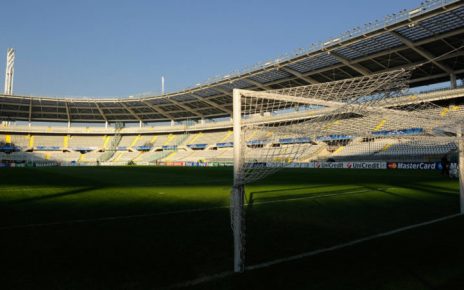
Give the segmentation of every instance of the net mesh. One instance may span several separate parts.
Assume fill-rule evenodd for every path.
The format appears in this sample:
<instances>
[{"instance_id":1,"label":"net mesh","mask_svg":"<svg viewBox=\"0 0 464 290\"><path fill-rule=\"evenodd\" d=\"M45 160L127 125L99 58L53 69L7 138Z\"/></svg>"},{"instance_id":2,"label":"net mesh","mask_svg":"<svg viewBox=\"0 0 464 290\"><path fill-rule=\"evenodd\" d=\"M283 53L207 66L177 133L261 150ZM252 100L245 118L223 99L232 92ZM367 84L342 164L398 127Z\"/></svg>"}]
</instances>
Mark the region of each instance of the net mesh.
<instances>
[{"instance_id":1,"label":"net mesh","mask_svg":"<svg viewBox=\"0 0 464 290\"><path fill-rule=\"evenodd\" d=\"M240 184L246 184L260 179L295 162L304 161L321 152L328 144L323 141L339 140L364 136L368 136L374 124L387 115L410 116L409 112L394 110L385 108L381 105L384 100L398 97L406 88L407 81L412 69L402 69L393 71L339 81L299 87L261 92L241 91L241 110L242 114L240 176L238 179Z\"/></svg>"},{"instance_id":2,"label":"net mesh","mask_svg":"<svg viewBox=\"0 0 464 290\"><path fill-rule=\"evenodd\" d=\"M261 179L281 169L299 162L318 161L386 161L430 161L426 158L440 159L444 152L449 153L457 150L456 128L464 121L464 110L459 106L441 106L431 98L420 99L415 95L408 95L408 82L411 72L416 68L412 67L367 76L320 84L275 90L259 91L237 90L234 94L239 92L241 116L240 125L240 144L233 144L240 147L239 158L235 160L234 190L232 196L231 217L233 231L239 245L236 249L243 265L245 249L245 216L243 199L244 185Z\"/></svg>"}]
</instances>

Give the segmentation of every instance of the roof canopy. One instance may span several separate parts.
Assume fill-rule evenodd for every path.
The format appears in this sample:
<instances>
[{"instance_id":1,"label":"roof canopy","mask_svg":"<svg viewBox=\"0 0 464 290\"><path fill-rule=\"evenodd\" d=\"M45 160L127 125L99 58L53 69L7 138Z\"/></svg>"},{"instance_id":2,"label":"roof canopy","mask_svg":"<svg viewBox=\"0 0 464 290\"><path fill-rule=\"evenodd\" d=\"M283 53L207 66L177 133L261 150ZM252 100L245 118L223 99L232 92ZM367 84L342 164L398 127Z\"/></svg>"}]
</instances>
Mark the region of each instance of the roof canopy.
<instances>
[{"instance_id":1,"label":"roof canopy","mask_svg":"<svg viewBox=\"0 0 464 290\"><path fill-rule=\"evenodd\" d=\"M377 73L427 62L413 72L410 82L411 87L449 80L451 75L460 78L464 77L464 1L448 0L444 1L431 1L416 9L409 11L405 10L394 16L387 16L384 22L377 22L362 29L356 29L307 51L303 51L290 57L269 62L253 70L232 76L227 76L213 82L183 91L160 96L120 99L105 99L57 98L0 95L0 120L75 122L151 122L222 117L232 115L232 92L234 88L253 90L267 90L321 83Z\"/></svg>"}]
</instances>

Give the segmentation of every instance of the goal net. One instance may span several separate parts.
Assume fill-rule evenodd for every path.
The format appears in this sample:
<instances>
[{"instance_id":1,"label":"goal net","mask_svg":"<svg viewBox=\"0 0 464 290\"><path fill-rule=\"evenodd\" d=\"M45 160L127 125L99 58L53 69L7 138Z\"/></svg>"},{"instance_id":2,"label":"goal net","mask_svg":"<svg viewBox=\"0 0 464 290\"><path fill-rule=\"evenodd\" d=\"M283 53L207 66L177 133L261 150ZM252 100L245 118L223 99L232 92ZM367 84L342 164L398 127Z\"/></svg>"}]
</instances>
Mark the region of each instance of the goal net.
<instances>
[{"instance_id":1,"label":"goal net","mask_svg":"<svg viewBox=\"0 0 464 290\"><path fill-rule=\"evenodd\" d=\"M437 144L429 138L439 138L445 146L454 146L456 138L449 138L455 132L456 124L462 120L462 115L442 119L439 114L429 113L443 109L430 102L409 102L403 98L411 72L414 68L408 68L338 81L284 89L264 91L234 90L233 97L234 171L234 182L231 197L231 222L234 238L234 271L240 272L245 270L245 235L244 186L267 176L296 162L306 162L321 154L331 142L342 142L347 139L365 146L365 141L381 137L398 140L397 136L389 136L389 132L399 132L406 129L418 131L414 138L402 138L403 143L413 148L415 143L423 145L424 137L433 147ZM389 131L382 130L384 121L388 120ZM381 142L375 142L376 146L384 146ZM373 148L381 153L379 148Z\"/></svg>"}]
</instances>

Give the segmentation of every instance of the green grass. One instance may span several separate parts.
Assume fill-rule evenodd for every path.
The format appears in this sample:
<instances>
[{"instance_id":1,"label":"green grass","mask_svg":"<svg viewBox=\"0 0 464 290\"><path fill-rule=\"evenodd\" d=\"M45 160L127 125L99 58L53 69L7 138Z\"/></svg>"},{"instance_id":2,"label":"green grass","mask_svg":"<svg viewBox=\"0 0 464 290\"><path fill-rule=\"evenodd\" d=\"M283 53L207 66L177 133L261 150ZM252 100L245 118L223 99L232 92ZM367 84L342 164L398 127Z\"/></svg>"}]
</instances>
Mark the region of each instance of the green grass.
<instances>
[{"instance_id":1,"label":"green grass","mask_svg":"<svg viewBox=\"0 0 464 290\"><path fill-rule=\"evenodd\" d=\"M232 270L232 240L228 206L232 172L230 168L88 167L66 168L17 168L0 170L0 289L156 289L205 276ZM247 265L253 265L334 245L401 227L457 213L459 209L458 184L431 171L340 170L333 169L287 169L247 188ZM461 249L464 242L464 218L457 218L327 253L223 278L191 287L197 289L459 289L464 285L464 253ZM124 217L112 219L106 217Z\"/></svg>"}]
</instances>

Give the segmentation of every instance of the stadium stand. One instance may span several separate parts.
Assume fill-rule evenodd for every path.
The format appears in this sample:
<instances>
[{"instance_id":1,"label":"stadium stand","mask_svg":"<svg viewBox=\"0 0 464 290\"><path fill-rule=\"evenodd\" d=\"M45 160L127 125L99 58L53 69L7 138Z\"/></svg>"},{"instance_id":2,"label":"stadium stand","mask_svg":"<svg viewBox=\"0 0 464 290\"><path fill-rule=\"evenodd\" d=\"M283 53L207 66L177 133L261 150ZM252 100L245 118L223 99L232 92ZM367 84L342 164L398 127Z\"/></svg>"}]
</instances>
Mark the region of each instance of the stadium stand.
<instances>
[{"instance_id":1,"label":"stadium stand","mask_svg":"<svg viewBox=\"0 0 464 290\"><path fill-rule=\"evenodd\" d=\"M124 99L94 99L37 97L0 94L0 149L0 157L4 160L52 160L64 163L94 164L98 161L108 164L152 164L158 162L231 161L233 141L231 116L232 110L231 94L234 88L257 91L287 88L347 79L422 64L411 76L408 82L410 88L450 81L450 87L386 98L379 103L380 108L402 110L406 112L421 110L423 114L438 116L444 119L455 119L464 117L463 97L464 89L457 84L464 76L462 49L464 34L464 6L462 1L447 0L443 1L426 1L417 9L396 14L387 20L374 23L314 46L307 50L266 63L258 67L177 92L159 96L149 95ZM300 161L316 160L383 159L408 155L414 151L417 159L433 159L453 151L456 147L452 140L445 140L448 132L443 128L444 139L437 144L428 144L425 139L431 129L428 124L415 124L412 119L396 117L381 112L367 116L351 115L343 119L327 123L323 129L324 134L312 140L305 140L304 148L308 151ZM324 107L311 106L289 113L251 116L250 121L262 124L285 121L305 120L322 114ZM246 139L258 157L275 146L292 151L292 135L282 137L280 141L271 141L273 136L249 131ZM360 128L351 127L353 118L364 118L366 140L352 139L350 132L360 132ZM114 128L122 122L140 125ZM93 124L86 127L77 127L79 123ZM432 60L430 56L441 56Z\"/></svg>"},{"instance_id":2,"label":"stadium stand","mask_svg":"<svg viewBox=\"0 0 464 290\"><path fill-rule=\"evenodd\" d=\"M94 164L98 161L116 165L129 164L153 164L159 162L232 162L233 133L230 129L230 121L214 123L212 127L203 123L203 130L198 130L202 126L197 124L179 130L179 126L168 127L172 132L161 133L155 127L143 128L123 128L118 135L113 128L69 128L67 132L60 132L63 128L44 127L10 126L0 127L0 140L7 145L14 145L18 152L1 151L2 160L26 161L43 160L50 160L62 163ZM389 161L408 160L422 161L438 160L444 155L457 150L453 139L444 137L439 142L429 143L423 129L407 119L395 120L381 114L364 117L363 123L371 125L365 127L367 139L350 139L350 120L359 116L349 116L343 120L338 120L327 124L324 129L325 135L313 140L306 138L295 139L290 136L271 142L272 133L252 131L247 134L248 145L255 149L255 159L258 160L276 146L285 148L282 152L291 151L294 143L305 143L305 155L298 161L302 162L333 159L337 161L352 160L385 160ZM426 100L437 101L432 106L424 107L421 113L435 115L444 118L454 118L463 116L464 108L460 104L460 99L464 94L463 88L452 90L442 90L400 97L393 100L388 100L386 106L401 108L408 112L408 106L418 106ZM256 117L257 122L270 122L284 118L300 118L302 112L294 112L289 115L263 116ZM284 152L276 161L286 161ZM113 150L107 160L101 158ZM343 136L336 133L341 131L346 132ZM6 133L1 131L11 131L15 133ZM163 127L161 131L168 129Z\"/></svg>"}]
</instances>

